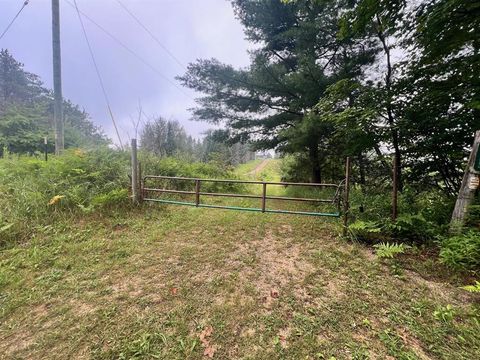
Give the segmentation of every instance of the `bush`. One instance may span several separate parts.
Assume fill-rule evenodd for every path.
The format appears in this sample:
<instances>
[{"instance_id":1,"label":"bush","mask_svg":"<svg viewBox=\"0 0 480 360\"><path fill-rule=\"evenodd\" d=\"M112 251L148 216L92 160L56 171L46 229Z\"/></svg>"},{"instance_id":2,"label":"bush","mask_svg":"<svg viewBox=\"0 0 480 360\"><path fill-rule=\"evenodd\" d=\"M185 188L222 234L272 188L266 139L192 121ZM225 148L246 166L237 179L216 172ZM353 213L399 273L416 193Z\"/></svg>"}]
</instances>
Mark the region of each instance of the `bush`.
<instances>
[{"instance_id":1,"label":"bush","mask_svg":"<svg viewBox=\"0 0 480 360\"><path fill-rule=\"evenodd\" d=\"M426 220L421 214L405 214L399 216L394 223L388 217L375 221L368 221L358 220L348 226L352 236L357 240L373 243L386 240L393 240L411 243L423 243L433 239L437 236L440 230L439 226Z\"/></svg>"},{"instance_id":2,"label":"bush","mask_svg":"<svg viewBox=\"0 0 480 360\"><path fill-rule=\"evenodd\" d=\"M476 228L480 231L480 205L476 204L472 205L468 208L468 215L466 221L466 226L468 227L472 227Z\"/></svg>"},{"instance_id":3,"label":"bush","mask_svg":"<svg viewBox=\"0 0 480 360\"><path fill-rule=\"evenodd\" d=\"M308 158L305 154L297 154L293 155L286 155L282 160L281 167L282 181L291 182L308 182L311 177L311 167L310 162Z\"/></svg>"},{"instance_id":4,"label":"bush","mask_svg":"<svg viewBox=\"0 0 480 360\"><path fill-rule=\"evenodd\" d=\"M441 247L440 256L441 261L452 268L461 269L467 269L476 270L480 269L480 232L472 230L464 234L450 237L443 239L440 244Z\"/></svg>"},{"instance_id":5,"label":"bush","mask_svg":"<svg viewBox=\"0 0 480 360\"><path fill-rule=\"evenodd\" d=\"M170 157L160 158L148 152L142 152L139 157L143 170L143 175L153 175L172 176L192 178L211 179L233 179L237 178L231 167L224 167L215 162L204 163L200 162L190 162L174 157ZM155 184L156 187L163 186L173 188L180 190L193 190L195 184L191 181L149 180L151 184ZM220 191L239 190L241 186L230 183L216 183L204 182L202 185L202 191Z\"/></svg>"}]
</instances>

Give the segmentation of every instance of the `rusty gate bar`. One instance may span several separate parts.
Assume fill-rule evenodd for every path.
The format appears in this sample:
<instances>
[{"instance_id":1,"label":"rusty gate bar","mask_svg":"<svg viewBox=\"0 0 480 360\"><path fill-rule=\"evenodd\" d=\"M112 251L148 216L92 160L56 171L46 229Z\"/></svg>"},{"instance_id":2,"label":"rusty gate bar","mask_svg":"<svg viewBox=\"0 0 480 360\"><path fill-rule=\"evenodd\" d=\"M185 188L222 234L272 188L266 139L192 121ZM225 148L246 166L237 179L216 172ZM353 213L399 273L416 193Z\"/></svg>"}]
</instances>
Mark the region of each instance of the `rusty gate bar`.
<instances>
[{"instance_id":1,"label":"rusty gate bar","mask_svg":"<svg viewBox=\"0 0 480 360\"><path fill-rule=\"evenodd\" d=\"M196 179L195 182L195 205L198 207L200 203L200 179Z\"/></svg>"},{"instance_id":2,"label":"rusty gate bar","mask_svg":"<svg viewBox=\"0 0 480 360\"><path fill-rule=\"evenodd\" d=\"M289 185L294 186L299 186L322 187L331 187L338 188L339 186L338 184L322 183L305 183L283 182L269 182L249 180L225 179L202 179L183 177L166 176L152 175L144 176L144 179L162 179L181 180L190 181L199 180L203 182L231 183L246 184L256 184L260 185L266 183L270 185L289 186Z\"/></svg>"},{"instance_id":3,"label":"rusty gate bar","mask_svg":"<svg viewBox=\"0 0 480 360\"><path fill-rule=\"evenodd\" d=\"M262 181L219 179L205 179L181 177L167 176L147 175L142 178L141 185L141 193L144 195L143 200L170 204L185 205L198 207L252 211L267 213L296 214L303 215L338 217L340 216L340 193L342 190L342 183L338 184L304 183L280 182L268 182ZM335 193L331 199L301 198L278 196L267 196L267 185L280 186L305 186L319 188L336 188ZM336 206L337 212L296 211L268 209L266 206L267 200L293 201L323 203L329 203ZM230 193L201 192L201 182L244 184L262 185L262 195ZM203 204L199 201L201 195L209 197L219 197L242 198L261 199L261 208L252 208L233 206ZM145 186L147 179L158 180L174 180L194 182L195 191L183 190L162 189ZM186 195L195 195L195 202L148 198L146 195L149 192L166 193Z\"/></svg>"},{"instance_id":4,"label":"rusty gate bar","mask_svg":"<svg viewBox=\"0 0 480 360\"><path fill-rule=\"evenodd\" d=\"M304 198L287 197L275 196L265 196L265 199L270 200L297 201L310 202L333 203L333 199L326 199ZM263 195L242 194L222 193L200 192L199 190L199 195L209 196L214 197L230 197L259 199L263 199ZM197 195L197 191L173 190L169 189L143 188L143 190L147 192L172 193L192 195Z\"/></svg>"}]
</instances>

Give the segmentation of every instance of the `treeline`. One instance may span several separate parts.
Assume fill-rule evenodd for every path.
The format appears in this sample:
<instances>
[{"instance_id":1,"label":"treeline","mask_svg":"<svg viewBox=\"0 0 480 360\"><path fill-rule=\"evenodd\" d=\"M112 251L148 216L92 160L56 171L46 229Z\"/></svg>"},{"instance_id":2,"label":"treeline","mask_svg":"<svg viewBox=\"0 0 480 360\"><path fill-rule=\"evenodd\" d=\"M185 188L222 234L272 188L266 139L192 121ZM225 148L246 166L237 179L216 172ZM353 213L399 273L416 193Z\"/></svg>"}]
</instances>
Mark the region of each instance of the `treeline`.
<instances>
[{"instance_id":1,"label":"treeline","mask_svg":"<svg viewBox=\"0 0 480 360\"><path fill-rule=\"evenodd\" d=\"M396 155L400 188L406 183L423 188L436 187L451 194L458 190L467 152L472 143L474 130L480 128L480 104L478 75L480 71L479 47L480 5L479 1L449 0L354 0L323 1L313 0L233 0L232 4L249 40L256 44L250 65L240 70L214 59L203 59L189 65L187 73L179 78L185 86L204 94L193 113L195 119L227 126L232 139L247 138L259 149L275 149L287 154L295 154L299 170L308 169L310 180L318 182L334 176L341 177L345 156L352 156L359 183L377 178L378 172L391 175L391 156ZM302 171L291 171L298 175Z\"/></svg>"},{"instance_id":2,"label":"treeline","mask_svg":"<svg viewBox=\"0 0 480 360\"><path fill-rule=\"evenodd\" d=\"M46 136L50 139L49 151L54 151L53 112L53 92L45 87L38 76L24 70L23 64L15 60L8 50L2 49L0 53L0 156L6 150L13 153L31 154L44 150L44 137ZM94 125L87 113L66 99L64 103L65 137L65 147L89 147L108 144L109 141L100 128Z\"/></svg>"},{"instance_id":3,"label":"treeline","mask_svg":"<svg viewBox=\"0 0 480 360\"><path fill-rule=\"evenodd\" d=\"M228 132L221 130L211 130L206 133L204 139L196 139L186 133L184 127L180 125L178 121L172 120L166 120L158 116L144 125L141 131L140 138L140 144L141 148L160 157L173 156L183 158L192 161L209 162L214 161L224 165L237 165L254 159L255 154L250 148L249 144L238 142L230 142Z\"/></svg>"},{"instance_id":4,"label":"treeline","mask_svg":"<svg viewBox=\"0 0 480 360\"><path fill-rule=\"evenodd\" d=\"M45 87L38 76L24 70L24 65L14 59L8 50L0 50L0 157L6 151L10 153L23 154L33 154L44 151L44 136L49 139L48 152L54 152L53 97L52 91ZM141 130L140 140L142 148L160 157L182 157L189 161L209 162L214 161L223 165L236 165L254 159L255 155L248 144L238 141L232 141L228 131L218 130L208 131L203 139L195 139L188 135L183 127L176 121L168 121L159 117L146 123ZM64 104L65 138L65 148L78 147L86 148L107 145L111 143L99 126L94 125L88 114L66 99Z\"/></svg>"}]
</instances>

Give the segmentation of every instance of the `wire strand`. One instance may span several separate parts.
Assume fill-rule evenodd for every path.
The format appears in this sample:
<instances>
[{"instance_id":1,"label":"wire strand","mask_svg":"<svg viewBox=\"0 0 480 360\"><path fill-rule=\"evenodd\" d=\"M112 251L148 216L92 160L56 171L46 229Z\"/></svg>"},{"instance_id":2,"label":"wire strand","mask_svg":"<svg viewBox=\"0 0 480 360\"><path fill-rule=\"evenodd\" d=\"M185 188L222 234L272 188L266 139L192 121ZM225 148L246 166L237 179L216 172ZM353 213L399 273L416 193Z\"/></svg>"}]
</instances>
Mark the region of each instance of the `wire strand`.
<instances>
[{"instance_id":1,"label":"wire strand","mask_svg":"<svg viewBox=\"0 0 480 360\"><path fill-rule=\"evenodd\" d=\"M94 20L89 16L83 12L79 10L79 12L82 16L93 24L108 36L141 62L152 70L173 86L191 100L195 100L193 98L175 83L166 76L159 70L152 65L131 49L115 36ZM64 1L75 9L75 5L69 0Z\"/></svg>"},{"instance_id":2,"label":"wire strand","mask_svg":"<svg viewBox=\"0 0 480 360\"><path fill-rule=\"evenodd\" d=\"M160 41L155 35L155 34L146 27L142 22L132 11L128 9L126 5L121 2L120 0L116 0L117 3L136 21L139 26L143 28L158 45L177 63L182 69L187 70L186 66Z\"/></svg>"},{"instance_id":3,"label":"wire strand","mask_svg":"<svg viewBox=\"0 0 480 360\"><path fill-rule=\"evenodd\" d=\"M29 4L29 0L25 0L23 4L19 11L17 13L13 18L6 28L2 33L0 36L0 40L4 37L13 24L25 7Z\"/></svg>"},{"instance_id":4,"label":"wire strand","mask_svg":"<svg viewBox=\"0 0 480 360\"><path fill-rule=\"evenodd\" d=\"M120 144L120 148L124 151L123 145L118 129L115 119L112 112L108 96L95 58L85 27L82 18L80 11L77 4L76 0L72 0L74 1L75 8L77 12L78 18L82 28L83 34L85 38L90 55L92 59L99 82L106 102L108 110L118 138Z\"/></svg>"}]
</instances>

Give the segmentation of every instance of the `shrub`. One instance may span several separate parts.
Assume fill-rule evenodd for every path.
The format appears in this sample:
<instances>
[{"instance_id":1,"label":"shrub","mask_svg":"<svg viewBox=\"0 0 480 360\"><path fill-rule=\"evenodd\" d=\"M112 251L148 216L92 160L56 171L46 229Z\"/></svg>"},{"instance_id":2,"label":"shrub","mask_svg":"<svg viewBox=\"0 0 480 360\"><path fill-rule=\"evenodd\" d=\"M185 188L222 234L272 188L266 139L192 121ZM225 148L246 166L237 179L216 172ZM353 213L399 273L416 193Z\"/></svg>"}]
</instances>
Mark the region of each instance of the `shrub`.
<instances>
[{"instance_id":1,"label":"shrub","mask_svg":"<svg viewBox=\"0 0 480 360\"><path fill-rule=\"evenodd\" d=\"M437 225L426 220L422 214L401 214L394 223L387 222L385 228L391 237L397 239L411 242L416 241L424 242L434 238L437 234L439 230Z\"/></svg>"},{"instance_id":2,"label":"shrub","mask_svg":"<svg viewBox=\"0 0 480 360\"><path fill-rule=\"evenodd\" d=\"M474 204L476 205L471 205L468 209L468 215L466 221L466 226L473 227L474 227L480 230L480 205Z\"/></svg>"},{"instance_id":3,"label":"shrub","mask_svg":"<svg viewBox=\"0 0 480 360\"><path fill-rule=\"evenodd\" d=\"M436 237L440 230L436 224L429 222L420 214L405 214L398 217L396 221L392 222L389 217L375 221L361 220L357 220L349 226L350 232L355 239L367 242L377 242L383 239L388 239L412 243L413 242L425 242Z\"/></svg>"},{"instance_id":4,"label":"shrub","mask_svg":"<svg viewBox=\"0 0 480 360\"><path fill-rule=\"evenodd\" d=\"M351 234L356 240L372 242L378 239L382 230L379 224L375 222L371 221L364 221L358 220L348 226Z\"/></svg>"},{"instance_id":5,"label":"shrub","mask_svg":"<svg viewBox=\"0 0 480 360\"><path fill-rule=\"evenodd\" d=\"M310 162L308 158L305 154L296 154L294 155L288 155L283 158L281 165L282 181L295 182L304 182L309 180L311 176L311 167Z\"/></svg>"},{"instance_id":6,"label":"shrub","mask_svg":"<svg viewBox=\"0 0 480 360\"><path fill-rule=\"evenodd\" d=\"M170 157L160 158L148 152L142 152L139 157L143 170L143 175L153 175L172 176L194 178L210 179L215 178L233 179L237 178L232 169L228 167L223 167L215 162L204 163L198 162L190 162L174 157ZM195 184L191 181L148 180L157 186L162 186L174 188L181 190L193 190ZM202 182L202 190L207 191L220 191L239 190L240 186L230 183L220 183Z\"/></svg>"},{"instance_id":7,"label":"shrub","mask_svg":"<svg viewBox=\"0 0 480 360\"><path fill-rule=\"evenodd\" d=\"M440 256L441 261L452 268L462 269L480 269L480 232L471 230L464 234L448 237L443 239L440 244L441 247Z\"/></svg>"}]
</instances>

